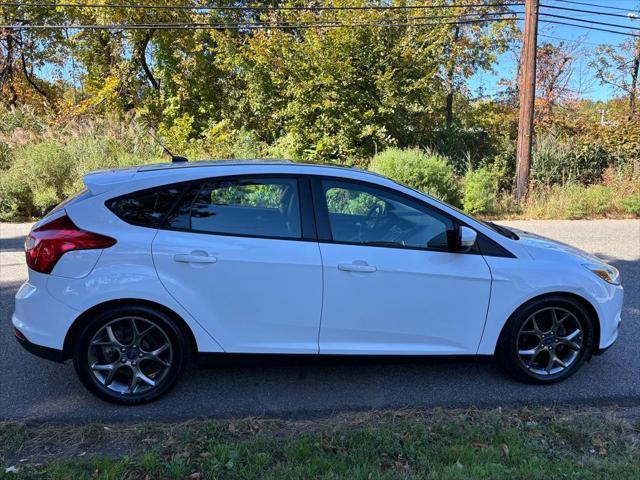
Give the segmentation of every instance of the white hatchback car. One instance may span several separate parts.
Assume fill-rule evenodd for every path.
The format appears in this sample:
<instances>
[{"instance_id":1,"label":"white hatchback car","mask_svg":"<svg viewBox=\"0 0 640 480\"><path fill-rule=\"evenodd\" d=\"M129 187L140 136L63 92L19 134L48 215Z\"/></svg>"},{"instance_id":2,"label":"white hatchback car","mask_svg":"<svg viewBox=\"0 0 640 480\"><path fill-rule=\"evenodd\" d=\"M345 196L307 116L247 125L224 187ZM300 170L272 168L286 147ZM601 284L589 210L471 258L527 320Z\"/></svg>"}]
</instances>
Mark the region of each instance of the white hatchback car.
<instances>
[{"instance_id":1,"label":"white hatchback car","mask_svg":"<svg viewBox=\"0 0 640 480\"><path fill-rule=\"evenodd\" d=\"M517 378L542 383L556 382L574 373L585 360L611 346L618 334L623 294L617 270L593 256L558 242L477 220L437 200L378 175L353 169L272 161L227 161L165 164L96 172L85 176L86 189L35 224L25 243L29 280L18 290L13 318L17 340L35 354L61 361L71 358L83 384L102 399L133 405L157 399L175 384L190 358L206 356L229 358L237 354L356 355L496 355L503 368Z\"/></svg>"}]
</instances>

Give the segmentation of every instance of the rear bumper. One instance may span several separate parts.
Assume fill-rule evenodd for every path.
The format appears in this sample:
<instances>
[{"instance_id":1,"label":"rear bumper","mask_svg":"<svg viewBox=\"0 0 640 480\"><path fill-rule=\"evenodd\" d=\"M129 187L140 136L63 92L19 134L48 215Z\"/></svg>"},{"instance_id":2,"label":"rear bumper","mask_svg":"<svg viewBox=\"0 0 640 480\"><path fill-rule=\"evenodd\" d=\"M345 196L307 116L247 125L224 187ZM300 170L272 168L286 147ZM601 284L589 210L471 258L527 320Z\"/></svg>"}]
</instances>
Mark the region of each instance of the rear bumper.
<instances>
[{"instance_id":1,"label":"rear bumper","mask_svg":"<svg viewBox=\"0 0 640 480\"><path fill-rule=\"evenodd\" d=\"M15 338L22 347L29 352L37 356L54 362L63 363L65 359L64 352L61 350L56 349L35 344L31 342L17 329L15 329Z\"/></svg>"}]
</instances>

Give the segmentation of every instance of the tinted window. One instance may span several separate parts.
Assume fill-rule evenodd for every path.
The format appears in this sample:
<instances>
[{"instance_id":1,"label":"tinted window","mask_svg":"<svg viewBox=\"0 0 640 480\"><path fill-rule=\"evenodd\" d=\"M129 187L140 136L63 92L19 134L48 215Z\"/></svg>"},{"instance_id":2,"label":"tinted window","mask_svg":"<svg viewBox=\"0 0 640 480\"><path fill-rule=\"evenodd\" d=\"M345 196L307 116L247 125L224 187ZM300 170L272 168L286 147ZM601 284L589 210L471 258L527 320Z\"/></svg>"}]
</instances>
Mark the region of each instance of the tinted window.
<instances>
[{"instance_id":1,"label":"tinted window","mask_svg":"<svg viewBox=\"0 0 640 480\"><path fill-rule=\"evenodd\" d=\"M167 225L173 228L188 229L201 232L284 238L301 238L301 227L297 183L296 179L287 179L265 178L266 179L252 179L213 181L198 185L187 195L176 210L167 221Z\"/></svg>"},{"instance_id":2,"label":"tinted window","mask_svg":"<svg viewBox=\"0 0 640 480\"><path fill-rule=\"evenodd\" d=\"M138 192L111 200L107 202L107 206L120 218L126 222L141 226L156 227L161 224L165 216L178 199L182 192L183 186L168 186L157 189Z\"/></svg>"},{"instance_id":3,"label":"tinted window","mask_svg":"<svg viewBox=\"0 0 640 480\"><path fill-rule=\"evenodd\" d=\"M443 249L449 249L448 237L454 229L453 222L447 217L416 202L380 189L358 184L333 181L322 181L323 189L327 204L332 235L334 240L343 242L404 247Z\"/></svg>"}]
</instances>

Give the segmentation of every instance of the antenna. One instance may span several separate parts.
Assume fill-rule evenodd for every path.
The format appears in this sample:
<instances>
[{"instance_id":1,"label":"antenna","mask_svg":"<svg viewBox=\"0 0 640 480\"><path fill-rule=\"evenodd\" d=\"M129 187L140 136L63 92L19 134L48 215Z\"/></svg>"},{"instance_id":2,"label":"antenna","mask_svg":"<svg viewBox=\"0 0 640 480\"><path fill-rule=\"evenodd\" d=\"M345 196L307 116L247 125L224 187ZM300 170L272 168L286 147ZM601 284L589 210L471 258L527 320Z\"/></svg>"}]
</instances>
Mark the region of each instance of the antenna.
<instances>
[{"instance_id":1,"label":"antenna","mask_svg":"<svg viewBox=\"0 0 640 480\"><path fill-rule=\"evenodd\" d=\"M163 151L171 157L172 161L172 163L179 163L188 162L188 158L181 156L177 156L172 153L153 133L150 129L149 132L148 132L153 139L162 147Z\"/></svg>"}]
</instances>

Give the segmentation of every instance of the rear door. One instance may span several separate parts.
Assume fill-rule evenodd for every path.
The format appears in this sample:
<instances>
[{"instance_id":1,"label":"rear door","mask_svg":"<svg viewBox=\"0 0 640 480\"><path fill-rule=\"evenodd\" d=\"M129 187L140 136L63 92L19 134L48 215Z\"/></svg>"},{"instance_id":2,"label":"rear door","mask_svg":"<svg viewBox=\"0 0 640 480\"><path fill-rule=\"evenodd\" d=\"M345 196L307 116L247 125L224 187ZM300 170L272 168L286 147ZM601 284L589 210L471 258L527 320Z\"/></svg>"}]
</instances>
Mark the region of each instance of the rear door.
<instances>
[{"instance_id":1,"label":"rear door","mask_svg":"<svg viewBox=\"0 0 640 480\"><path fill-rule=\"evenodd\" d=\"M490 296L491 273L483 257L476 253L457 253L449 246L456 227L453 218L417 200L368 183L333 179L314 179L314 199L318 209L318 229L324 269L324 299L320 338L320 354L475 354L482 335Z\"/></svg>"},{"instance_id":2,"label":"rear door","mask_svg":"<svg viewBox=\"0 0 640 480\"><path fill-rule=\"evenodd\" d=\"M242 176L194 183L167 219L153 242L153 257L160 279L171 295L202 324L227 352L248 353L317 353L322 296L322 268L312 215L308 182L292 176Z\"/></svg>"}]
</instances>

